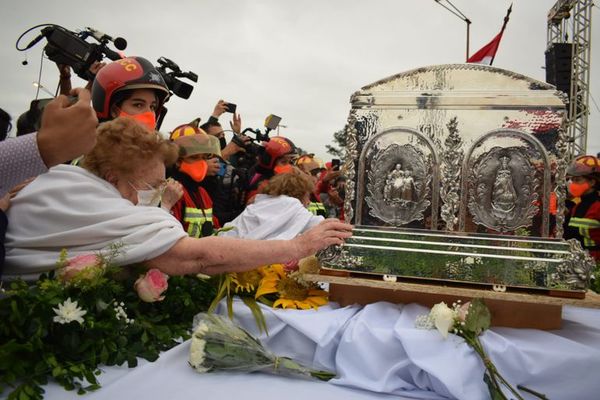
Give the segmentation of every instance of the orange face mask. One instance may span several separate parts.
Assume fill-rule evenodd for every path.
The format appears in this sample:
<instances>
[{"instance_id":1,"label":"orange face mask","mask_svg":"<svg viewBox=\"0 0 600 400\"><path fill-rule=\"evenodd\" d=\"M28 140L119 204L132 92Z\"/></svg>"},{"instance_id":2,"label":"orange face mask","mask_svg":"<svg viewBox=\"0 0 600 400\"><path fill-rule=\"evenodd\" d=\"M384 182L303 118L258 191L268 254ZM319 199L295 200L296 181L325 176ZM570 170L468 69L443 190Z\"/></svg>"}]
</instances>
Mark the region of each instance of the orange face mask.
<instances>
[{"instance_id":1,"label":"orange face mask","mask_svg":"<svg viewBox=\"0 0 600 400\"><path fill-rule=\"evenodd\" d=\"M572 196L576 197L580 197L584 195L591 187L590 183L589 182L577 183L573 182L569 184L568 189Z\"/></svg>"},{"instance_id":2,"label":"orange face mask","mask_svg":"<svg viewBox=\"0 0 600 400\"><path fill-rule=\"evenodd\" d=\"M285 164L287 165L279 165L274 167L274 172L275 174L292 173L293 171L293 166L289 164Z\"/></svg>"},{"instance_id":3,"label":"orange face mask","mask_svg":"<svg viewBox=\"0 0 600 400\"><path fill-rule=\"evenodd\" d=\"M205 177L208 169L208 165L205 160L199 160L192 162L187 162L183 161L180 166L179 170L184 173L191 177L195 182L201 182Z\"/></svg>"},{"instance_id":4,"label":"orange face mask","mask_svg":"<svg viewBox=\"0 0 600 400\"><path fill-rule=\"evenodd\" d=\"M150 111L138 114L133 115L125 112L121 110L118 116L123 117L131 118L136 120L145 126L152 131L154 131L156 127L156 117L155 113Z\"/></svg>"}]
</instances>

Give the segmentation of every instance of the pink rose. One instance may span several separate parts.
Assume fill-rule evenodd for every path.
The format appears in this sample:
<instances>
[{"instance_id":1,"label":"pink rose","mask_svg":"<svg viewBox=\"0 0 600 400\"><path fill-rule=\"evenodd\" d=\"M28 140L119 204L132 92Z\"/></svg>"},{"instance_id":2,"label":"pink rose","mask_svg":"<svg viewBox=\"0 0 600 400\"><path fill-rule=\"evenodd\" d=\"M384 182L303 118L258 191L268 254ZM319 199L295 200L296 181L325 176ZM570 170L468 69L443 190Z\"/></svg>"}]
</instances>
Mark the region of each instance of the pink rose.
<instances>
[{"instance_id":1,"label":"pink rose","mask_svg":"<svg viewBox=\"0 0 600 400\"><path fill-rule=\"evenodd\" d=\"M134 287L142 300L146 302L151 302L162 301L165 297L160 295L168 288L168 276L157 269L149 269L144 276L140 276L135 282Z\"/></svg>"},{"instance_id":2,"label":"pink rose","mask_svg":"<svg viewBox=\"0 0 600 400\"><path fill-rule=\"evenodd\" d=\"M62 268L58 270L57 275L60 280L64 282L70 282L75 279L82 280L90 280L102 274L105 266L102 258L94 254L84 254L72 258L66 261L66 265Z\"/></svg>"},{"instance_id":3,"label":"pink rose","mask_svg":"<svg viewBox=\"0 0 600 400\"><path fill-rule=\"evenodd\" d=\"M457 317L460 322L465 322L468 314L469 309L471 304L470 302L467 302L458 307L457 313Z\"/></svg>"}]
</instances>

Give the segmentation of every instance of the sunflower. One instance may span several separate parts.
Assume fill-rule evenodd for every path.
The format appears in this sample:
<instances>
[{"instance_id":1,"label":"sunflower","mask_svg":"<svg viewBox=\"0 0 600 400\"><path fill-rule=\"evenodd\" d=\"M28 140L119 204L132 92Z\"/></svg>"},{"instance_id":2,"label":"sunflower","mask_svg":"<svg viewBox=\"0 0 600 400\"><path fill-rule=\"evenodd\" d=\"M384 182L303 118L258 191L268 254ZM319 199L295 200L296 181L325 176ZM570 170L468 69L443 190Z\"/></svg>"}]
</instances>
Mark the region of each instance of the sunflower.
<instances>
[{"instance_id":1,"label":"sunflower","mask_svg":"<svg viewBox=\"0 0 600 400\"><path fill-rule=\"evenodd\" d=\"M327 292L320 289L313 283L306 282L302 279L300 274L294 273L287 275L282 264L274 264L264 270L265 276L262 280L257 290L255 297L258 298L264 295L276 293L278 298L273 304L273 308L280 306L283 308L304 309L317 308L327 303Z\"/></svg>"},{"instance_id":2,"label":"sunflower","mask_svg":"<svg viewBox=\"0 0 600 400\"><path fill-rule=\"evenodd\" d=\"M230 273L232 283L234 284L234 293L244 292L248 292L249 293L255 290L259 285L265 274L264 271L265 267L260 267L256 269L243 272Z\"/></svg>"}]
</instances>

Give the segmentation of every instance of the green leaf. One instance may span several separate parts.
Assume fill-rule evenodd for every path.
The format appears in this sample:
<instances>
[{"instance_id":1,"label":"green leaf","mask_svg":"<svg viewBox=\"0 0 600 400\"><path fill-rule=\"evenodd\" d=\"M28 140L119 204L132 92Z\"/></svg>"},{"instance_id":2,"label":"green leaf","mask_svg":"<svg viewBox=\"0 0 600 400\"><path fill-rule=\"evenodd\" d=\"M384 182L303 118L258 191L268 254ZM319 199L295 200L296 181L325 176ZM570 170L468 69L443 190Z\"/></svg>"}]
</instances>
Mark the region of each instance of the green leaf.
<instances>
[{"instance_id":1,"label":"green leaf","mask_svg":"<svg viewBox=\"0 0 600 400\"><path fill-rule=\"evenodd\" d=\"M258 328L261 333L264 332L268 335L268 331L265 318L263 313L260 307L254 298L250 296L240 296L245 305L250 309L252 313Z\"/></svg>"},{"instance_id":2,"label":"green leaf","mask_svg":"<svg viewBox=\"0 0 600 400\"><path fill-rule=\"evenodd\" d=\"M507 399L500 389L496 387L496 386L493 381L490 377L488 373L485 373L484 378L485 379L483 379L487 386L490 394L491 400L507 400Z\"/></svg>"},{"instance_id":3,"label":"green leaf","mask_svg":"<svg viewBox=\"0 0 600 400\"><path fill-rule=\"evenodd\" d=\"M465 322L463 329L478 335L490 327L491 319L491 315L489 310L481 298L477 298L472 300Z\"/></svg>"}]
</instances>

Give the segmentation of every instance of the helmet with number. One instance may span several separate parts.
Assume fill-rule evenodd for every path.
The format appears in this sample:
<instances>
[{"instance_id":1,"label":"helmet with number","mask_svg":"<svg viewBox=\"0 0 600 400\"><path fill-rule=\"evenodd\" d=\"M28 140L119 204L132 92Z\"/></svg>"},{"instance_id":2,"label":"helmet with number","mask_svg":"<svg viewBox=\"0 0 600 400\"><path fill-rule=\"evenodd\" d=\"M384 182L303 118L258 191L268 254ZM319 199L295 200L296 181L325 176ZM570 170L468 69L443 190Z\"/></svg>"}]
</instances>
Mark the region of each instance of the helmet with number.
<instances>
[{"instance_id":1,"label":"helmet with number","mask_svg":"<svg viewBox=\"0 0 600 400\"><path fill-rule=\"evenodd\" d=\"M261 167L271 170L275 167L276 160L288 154L296 154L296 148L292 141L284 137L277 136L270 139L266 144L262 153L259 158L258 163Z\"/></svg>"},{"instance_id":2,"label":"helmet with number","mask_svg":"<svg viewBox=\"0 0 600 400\"><path fill-rule=\"evenodd\" d=\"M116 93L124 90L145 89L154 89L158 98L157 114L168 97L170 93L167 85L161 75L149 61L141 57L128 57L113 62L98 71L92 87L92 103L99 119L104 120L111 118L110 112L110 108L113 102L113 98Z\"/></svg>"},{"instance_id":3,"label":"helmet with number","mask_svg":"<svg viewBox=\"0 0 600 400\"><path fill-rule=\"evenodd\" d=\"M584 155L576 158L571 164L567 170L567 175L572 176L589 176L600 177L600 160L596 157L589 155Z\"/></svg>"}]
</instances>

